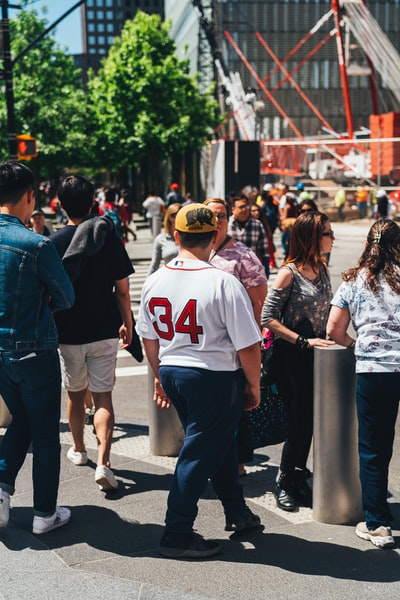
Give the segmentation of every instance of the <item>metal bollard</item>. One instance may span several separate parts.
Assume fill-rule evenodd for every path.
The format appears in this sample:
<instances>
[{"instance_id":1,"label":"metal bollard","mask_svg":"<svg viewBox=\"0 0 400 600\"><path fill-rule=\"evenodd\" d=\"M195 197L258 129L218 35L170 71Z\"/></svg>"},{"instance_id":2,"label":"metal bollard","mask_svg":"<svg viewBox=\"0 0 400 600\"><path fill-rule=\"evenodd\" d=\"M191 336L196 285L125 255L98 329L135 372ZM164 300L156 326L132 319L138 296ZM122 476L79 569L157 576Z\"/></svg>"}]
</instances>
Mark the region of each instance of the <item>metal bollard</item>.
<instances>
[{"instance_id":1,"label":"metal bollard","mask_svg":"<svg viewBox=\"0 0 400 600\"><path fill-rule=\"evenodd\" d=\"M161 217L158 215L152 217L151 228L152 235L154 239L160 232L161 230Z\"/></svg>"},{"instance_id":2,"label":"metal bollard","mask_svg":"<svg viewBox=\"0 0 400 600\"><path fill-rule=\"evenodd\" d=\"M355 403L355 361L353 351L337 345L314 349L314 427L313 450L313 518L318 522L334 524L351 524L363 519L359 473L357 430L357 419Z\"/></svg>"},{"instance_id":3,"label":"metal bollard","mask_svg":"<svg viewBox=\"0 0 400 600\"><path fill-rule=\"evenodd\" d=\"M178 456L184 440L184 431L175 408L171 405L169 409L162 409L157 406L153 399L154 391L154 376L149 368L148 381L148 396L149 418L149 431L150 451L157 456Z\"/></svg>"}]
</instances>

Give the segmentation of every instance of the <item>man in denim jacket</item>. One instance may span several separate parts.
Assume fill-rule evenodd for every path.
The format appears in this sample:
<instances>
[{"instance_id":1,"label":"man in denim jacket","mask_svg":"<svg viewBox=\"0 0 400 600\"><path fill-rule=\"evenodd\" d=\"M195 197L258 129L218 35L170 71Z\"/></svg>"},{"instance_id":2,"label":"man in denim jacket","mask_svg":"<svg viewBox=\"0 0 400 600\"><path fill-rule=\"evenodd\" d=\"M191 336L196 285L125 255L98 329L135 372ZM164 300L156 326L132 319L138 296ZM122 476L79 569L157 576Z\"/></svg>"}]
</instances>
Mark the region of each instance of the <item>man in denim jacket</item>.
<instances>
[{"instance_id":1,"label":"man in denim jacket","mask_svg":"<svg viewBox=\"0 0 400 600\"><path fill-rule=\"evenodd\" d=\"M9 520L10 496L15 492L15 481L31 443L33 454L33 474L34 506L33 533L41 534L67 523L70 518L70 509L57 506L60 464L59 426L61 397L61 381L58 351L58 336L52 312L70 307L74 300L73 287L54 246L47 238L27 229L25 225L35 208L34 183L32 172L22 164L11 161L0 164L0 392L12 416L12 421L3 438L0 448L0 527L6 527Z\"/></svg>"}]
</instances>

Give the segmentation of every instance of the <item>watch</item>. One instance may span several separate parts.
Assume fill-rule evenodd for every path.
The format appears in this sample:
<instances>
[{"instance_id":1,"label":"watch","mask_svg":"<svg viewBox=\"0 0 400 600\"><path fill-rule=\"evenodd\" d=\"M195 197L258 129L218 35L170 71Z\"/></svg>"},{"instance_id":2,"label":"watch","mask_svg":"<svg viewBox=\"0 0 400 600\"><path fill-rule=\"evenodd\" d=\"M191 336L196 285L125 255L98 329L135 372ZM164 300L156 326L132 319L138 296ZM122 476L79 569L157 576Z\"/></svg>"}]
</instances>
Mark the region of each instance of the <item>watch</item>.
<instances>
[{"instance_id":1,"label":"watch","mask_svg":"<svg viewBox=\"0 0 400 600\"><path fill-rule=\"evenodd\" d=\"M295 345L299 347L302 350L306 350L310 348L308 339L300 335L299 335L295 343Z\"/></svg>"}]
</instances>

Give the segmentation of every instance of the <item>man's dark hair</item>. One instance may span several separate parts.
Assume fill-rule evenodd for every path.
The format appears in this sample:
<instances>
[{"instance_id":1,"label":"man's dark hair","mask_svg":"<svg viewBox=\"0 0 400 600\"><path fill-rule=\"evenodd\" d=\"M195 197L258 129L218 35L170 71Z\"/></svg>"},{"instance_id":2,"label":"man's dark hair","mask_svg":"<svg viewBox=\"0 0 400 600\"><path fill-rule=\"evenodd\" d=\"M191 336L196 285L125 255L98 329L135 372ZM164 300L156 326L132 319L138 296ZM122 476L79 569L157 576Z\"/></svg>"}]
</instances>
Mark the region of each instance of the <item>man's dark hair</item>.
<instances>
[{"instance_id":1,"label":"man's dark hair","mask_svg":"<svg viewBox=\"0 0 400 600\"><path fill-rule=\"evenodd\" d=\"M70 218L84 218L89 214L93 202L94 192L94 186L92 182L84 176L76 175L69 175L61 184L58 191L58 197L63 208Z\"/></svg>"},{"instance_id":2,"label":"man's dark hair","mask_svg":"<svg viewBox=\"0 0 400 600\"><path fill-rule=\"evenodd\" d=\"M215 233L215 231L206 232L200 233L182 232L178 231L180 243L180 246L184 248L190 249L198 247L202 248L206 248L210 243Z\"/></svg>"},{"instance_id":3,"label":"man's dark hair","mask_svg":"<svg viewBox=\"0 0 400 600\"><path fill-rule=\"evenodd\" d=\"M0 164L0 205L7 204L17 204L26 192L34 189L34 178L30 169L23 164L16 161L7 161Z\"/></svg>"}]
</instances>

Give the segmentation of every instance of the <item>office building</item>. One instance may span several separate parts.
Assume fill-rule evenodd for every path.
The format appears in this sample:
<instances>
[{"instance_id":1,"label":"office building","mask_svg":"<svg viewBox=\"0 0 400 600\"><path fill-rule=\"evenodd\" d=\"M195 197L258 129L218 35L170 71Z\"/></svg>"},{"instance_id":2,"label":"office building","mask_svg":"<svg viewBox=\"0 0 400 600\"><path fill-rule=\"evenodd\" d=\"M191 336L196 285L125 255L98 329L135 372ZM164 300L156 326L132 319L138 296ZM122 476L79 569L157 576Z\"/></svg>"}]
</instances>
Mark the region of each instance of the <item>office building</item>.
<instances>
[{"instance_id":1,"label":"office building","mask_svg":"<svg viewBox=\"0 0 400 600\"><path fill-rule=\"evenodd\" d=\"M90 67L98 70L102 59L106 56L111 45L113 44L114 38L119 36L126 20L134 18L137 10L141 10L149 14L158 14L164 19L164 0L88 0L81 6L82 24L83 46L84 61L81 66L84 70Z\"/></svg>"}]
</instances>

